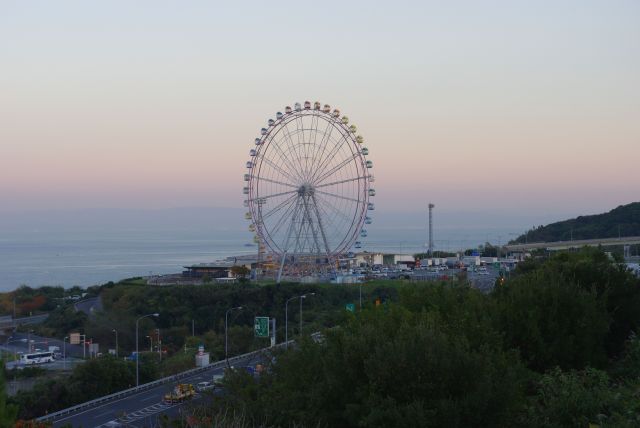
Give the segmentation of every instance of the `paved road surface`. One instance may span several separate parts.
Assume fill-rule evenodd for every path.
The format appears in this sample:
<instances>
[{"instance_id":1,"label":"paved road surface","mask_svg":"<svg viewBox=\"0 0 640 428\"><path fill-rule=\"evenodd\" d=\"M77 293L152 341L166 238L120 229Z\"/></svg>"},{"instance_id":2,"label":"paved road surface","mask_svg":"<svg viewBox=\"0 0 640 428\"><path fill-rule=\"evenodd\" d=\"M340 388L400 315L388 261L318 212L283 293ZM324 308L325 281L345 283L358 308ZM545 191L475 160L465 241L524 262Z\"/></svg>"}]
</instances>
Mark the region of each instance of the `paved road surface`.
<instances>
[{"instance_id":1,"label":"paved road surface","mask_svg":"<svg viewBox=\"0 0 640 428\"><path fill-rule=\"evenodd\" d=\"M170 405L162 403L163 395L172 390L176 383L168 383L126 397L121 399L112 401L91 409L56 419L53 423L54 428L69 424L73 427L80 427L84 428L118 426L138 427L149 426L162 414L167 414L171 416L177 416L181 408L188 403L197 403L207 396L199 394L190 402ZM178 382L196 384L202 381L211 381L214 375L223 374L223 368L211 369L182 379ZM259 357L253 356L235 363L237 367L250 365L254 366L259 363Z\"/></svg>"},{"instance_id":2,"label":"paved road surface","mask_svg":"<svg viewBox=\"0 0 640 428\"><path fill-rule=\"evenodd\" d=\"M74 304L75 310L83 312L89 316L93 316L95 311L102 311L102 302L100 297L99 297L85 299Z\"/></svg>"},{"instance_id":3,"label":"paved road surface","mask_svg":"<svg viewBox=\"0 0 640 428\"><path fill-rule=\"evenodd\" d=\"M63 341L58 339L38 336L33 334L14 332L11 337L6 341L10 341L10 344L1 347L12 352L25 353L28 351L27 340L31 340L32 345L32 349L48 350L48 346L59 346L61 354L65 348L66 350L66 355L74 357L83 357L83 349L81 345L70 345L67 339L65 347ZM20 340L24 340L24 342L20 342Z\"/></svg>"}]
</instances>

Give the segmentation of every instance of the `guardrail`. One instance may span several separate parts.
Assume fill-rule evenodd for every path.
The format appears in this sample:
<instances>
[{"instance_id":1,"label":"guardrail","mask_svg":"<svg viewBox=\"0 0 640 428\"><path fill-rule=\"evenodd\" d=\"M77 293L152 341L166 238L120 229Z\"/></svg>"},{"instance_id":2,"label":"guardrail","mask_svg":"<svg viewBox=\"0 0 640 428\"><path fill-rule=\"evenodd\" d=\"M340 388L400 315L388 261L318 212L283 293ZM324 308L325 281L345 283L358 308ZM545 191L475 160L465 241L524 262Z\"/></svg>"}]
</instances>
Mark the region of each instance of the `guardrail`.
<instances>
[{"instance_id":1,"label":"guardrail","mask_svg":"<svg viewBox=\"0 0 640 428\"><path fill-rule=\"evenodd\" d=\"M75 412L88 409L113 400L135 394L139 392L147 390L163 384L174 382L183 378L209 370L223 367L227 364L227 360L223 360L205 366L192 369L154 381L108 395L89 401L37 418L36 421L43 422L53 421L59 417L68 415ZM283 342L272 347L264 348L244 354L229 358L229 364L247 358L259 355L271 349L285 346L287 342ZM292 339L287 343L293 343Z\"/></svg>"},{"instance_id":2,"label":"guardrail","mask_svg":"<svg viewBox=\"0 0 640 428\"><path fill-rule=\"evenodd\" d=\"M50 314L39 314L41 315L36 315L28 317L14 318L10 320L4 320L0 321L0 328L13 328L20 325L24 324L37 323L44 321Z\"/></svg>"}]
</instances>

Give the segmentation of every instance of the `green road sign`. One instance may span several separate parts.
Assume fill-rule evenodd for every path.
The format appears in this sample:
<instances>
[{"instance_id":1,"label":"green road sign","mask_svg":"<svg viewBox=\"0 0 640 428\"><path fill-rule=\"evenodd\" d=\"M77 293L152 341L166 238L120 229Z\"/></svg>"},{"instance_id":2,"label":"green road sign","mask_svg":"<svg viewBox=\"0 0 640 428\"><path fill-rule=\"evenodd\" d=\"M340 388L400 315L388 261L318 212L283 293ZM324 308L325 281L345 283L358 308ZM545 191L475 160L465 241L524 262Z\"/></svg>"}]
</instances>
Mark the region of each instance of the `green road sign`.
<instances>
[{"instance_id":1,"label":"green road sign","mask_svg":"<svg viewBox=\"0 0 640 428\"><path fill-rule=\"evenodd\" d=\"M345 305L345 309L348 311L355 312L355 304L351 303L349 303Z\"/></svg>"},{"instance_id":2,"label":"green road sign","mask_svg":"<svg viewBox=\"0 0 640 428\"><path fill-rule=\"evenodd\" d=\"M255 336L265 338L269 337L269 317L255 317L254 324L254 328Z\"/></svg>"}]
</instances>

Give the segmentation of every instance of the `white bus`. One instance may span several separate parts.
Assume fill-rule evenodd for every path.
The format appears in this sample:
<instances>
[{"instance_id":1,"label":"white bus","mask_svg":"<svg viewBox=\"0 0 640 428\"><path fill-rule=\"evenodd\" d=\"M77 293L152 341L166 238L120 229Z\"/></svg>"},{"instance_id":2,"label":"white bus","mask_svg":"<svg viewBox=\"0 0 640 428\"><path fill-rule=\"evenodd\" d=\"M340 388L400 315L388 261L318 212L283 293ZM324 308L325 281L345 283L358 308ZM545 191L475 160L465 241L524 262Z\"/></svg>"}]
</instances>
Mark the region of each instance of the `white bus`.
<instances>
[{"instance_id":1,"label":"white bus","mask_svg":"<svg viewBox=\"0 0 640 428\"><path fill-rule=\"evenodd\" d=\"M22 354L20 357L20 363L26 365L48 363L54 361L54 352L37 352L35 353Z\"/></svg>"}]
</instances>

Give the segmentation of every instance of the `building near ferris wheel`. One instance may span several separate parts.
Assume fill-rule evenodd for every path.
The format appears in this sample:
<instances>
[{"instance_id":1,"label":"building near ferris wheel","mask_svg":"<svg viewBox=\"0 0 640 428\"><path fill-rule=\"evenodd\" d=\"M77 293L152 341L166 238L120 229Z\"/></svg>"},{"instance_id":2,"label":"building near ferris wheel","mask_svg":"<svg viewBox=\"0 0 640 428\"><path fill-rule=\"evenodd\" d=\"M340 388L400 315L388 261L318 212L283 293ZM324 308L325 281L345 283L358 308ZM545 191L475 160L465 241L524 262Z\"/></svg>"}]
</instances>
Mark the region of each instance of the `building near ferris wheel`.
<instances>
[{"instance_id":1,"label":"building near ferris wheel","mask_svg":"<svg viewBox=\"0 0 640 428\"><path fill-rule=\"evenodd\" d=\"M372 200L376 193L374 187L373 162L368 159L369 150L364 144L364 137L357 133L357 127L349 122L349 118L327 104L306 102L288 106L267 121L267 127L261 129L250 150L245 172L243 193L246 197L244 204L248 209L244 217L250 221L249 230L254 233L254 240L259 246L267 264L279 263L278 280L287 264L287 274L306 275L315 270L328 272L334 269L338 260L362 247L362 240L368 236L366 225L371 224L375 206Z\"/></svg>"}]
</instances>

